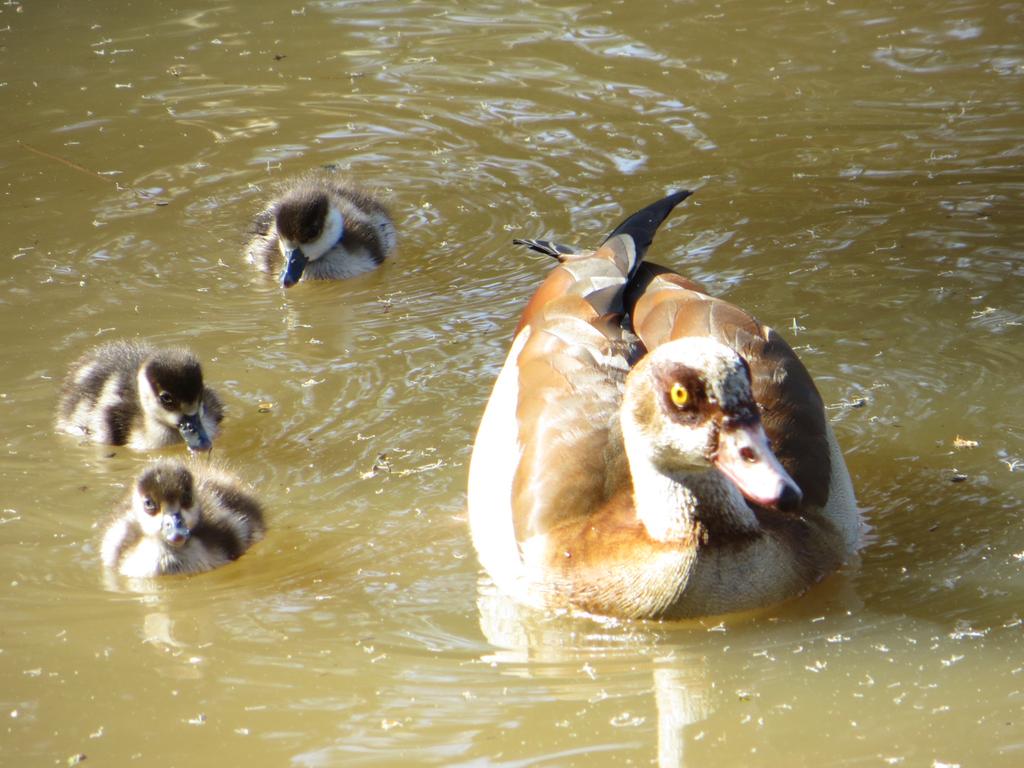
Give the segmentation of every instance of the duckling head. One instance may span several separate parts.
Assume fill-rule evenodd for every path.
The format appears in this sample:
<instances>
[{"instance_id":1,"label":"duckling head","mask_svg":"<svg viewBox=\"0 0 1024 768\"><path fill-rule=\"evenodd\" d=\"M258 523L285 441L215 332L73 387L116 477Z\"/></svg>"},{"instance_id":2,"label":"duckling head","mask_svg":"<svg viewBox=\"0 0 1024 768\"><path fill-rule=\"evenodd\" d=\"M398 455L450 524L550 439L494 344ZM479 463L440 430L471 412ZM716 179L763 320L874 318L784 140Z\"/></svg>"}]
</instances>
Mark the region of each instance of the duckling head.
<instances>
[{"instance_id":1,"label":"duckling head","mask_svg":"<svg viewBox=\"0 0 1024 768\"><path fill-rule=\"evenodd\" d=\"M796 509L802 498L801 490L774 455L762 425L758 408L752 393L749 365L734 350L710 338L688 337L666 342L641 359L628 375L622 412L623 432L632 453L636 452L660 471L669 476L718 469L750 502L780 509Z\"/></svg>"},{"instance_id":2,"label":"duckling head","mask_svg":"<svg viewBox=\"0 0 1024 768\"><path fill-rule=\"evenodd\" d=\"M212 441L201 421L201 411L204 388L201 367L197 358L186 350L161 350L145 361L139 373L139 389L144 409L149 417L178 431L191 451L208 451L212 446Z\"/></svg>"},{"instance_id":3,"label":"duckling head","mask_svg":"<svg viewBox=\"0 0 1024 768\"><path fill-rule=\"evenodd\" d=\"M281 285L286 288L293 286L300 279L307 264L323 256L340 242L344 232L344 220L340 211L332 205L329 196L320 189L299 187L283 198L278 206L275 217L280 249L285 263L281 276Z\"/></svg>"},{"instance_id":4,"label":"duckling head","mask_svg":"<svg viewBox=\"0 0 1024 768\"><path fill-rule=\"evenodd\" d=\"M183 463L171 460L161 460L148 467L137 480L133 494L132 508L143 535L159 541L174 549L178 549L188 542L200 516L199 507L195 500L194 486L192 474Z\"/></svg>"}]
</instances>

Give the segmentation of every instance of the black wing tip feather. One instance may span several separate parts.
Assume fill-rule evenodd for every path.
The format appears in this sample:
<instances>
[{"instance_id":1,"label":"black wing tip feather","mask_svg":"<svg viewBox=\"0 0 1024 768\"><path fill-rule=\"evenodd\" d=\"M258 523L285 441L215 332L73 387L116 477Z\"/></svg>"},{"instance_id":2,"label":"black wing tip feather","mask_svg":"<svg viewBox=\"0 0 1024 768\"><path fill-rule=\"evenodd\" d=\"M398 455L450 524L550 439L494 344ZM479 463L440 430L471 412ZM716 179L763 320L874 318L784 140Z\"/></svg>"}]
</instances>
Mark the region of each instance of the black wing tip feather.
<instances>
[{"instance_id":1,"label":"black wing tip feather","mask_svg":"<svg viewBox=\"0 0 1024 768\"><path fill-rule=\"evenodd\" d=\"M554 258L560 261L564 260L566 256L570 256L576 254L577 250L573 247L560 244L552 241L537 239L529 239L515 238L512 242L516 245L522 245L527 247L532 250Z\"/></svg>"},{"instance_id":2,"label":"black wing tip feather","mask_svg":"<svg viewBox=\"0 0 1024 768\"><path fill-rule=\"evenodd\" d=\"M692 190L679 190L668 195L634 213L628 217L613 230L605 241L619 235L629 235L635 242L637 253L637 263L641 262L643 254L650 245L657 230L674 208L681 202L692 194Z\"/></svg>"},{"instance_id":3,"label":"black wing tip feather","mask_svg":"<svg viewBox=\"0 0 1024 768\"><path fill-rule=\"evenodd\" d=\"M675 207L692 194L692 190L679 190L668 195L630 215L611 232L604 242L618 235L629 235L636 245L636 264L640 263L646 250L650 245L657 230ZM537 239L515 238L512 242L561 261L580 252L576 248L547 240Z\"/></svg>"}]
</instances>

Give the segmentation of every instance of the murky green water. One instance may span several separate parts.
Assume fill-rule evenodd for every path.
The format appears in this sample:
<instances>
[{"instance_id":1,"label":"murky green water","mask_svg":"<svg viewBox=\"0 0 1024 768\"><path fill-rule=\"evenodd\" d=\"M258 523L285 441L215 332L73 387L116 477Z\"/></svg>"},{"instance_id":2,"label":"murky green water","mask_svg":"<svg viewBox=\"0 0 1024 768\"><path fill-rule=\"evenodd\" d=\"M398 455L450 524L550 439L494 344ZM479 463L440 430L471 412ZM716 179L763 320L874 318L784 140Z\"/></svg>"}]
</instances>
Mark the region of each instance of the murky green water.
<instances>
[{"instance_id":1,"label":"murky green water","mask_svg":"<svg viewBox=\"0 0 1024 768\"><path fill-rule=\"evenodd\" d=\"M0 764L59 765L84 754L88 765L245 766L1018 765L1024 760L1024 420L1021 416L1024 248L1024 7L1021 3L736 2L712 4L350 3L224 4L25 3L0 6L0 224L0 286L2 462L0 466ZM805 597L754 618L675 625L520 619L479 585L463 512L468 447L521 306L551 265L509 246L514 235L594 244L623 214L680 185L700 190L661 232L650 257L674 265L784 331L817 378L873 533L859 561ZM270 536L237 564L142 595L112 589L98 567L98 524L147 457L82 445L51 430L60 378L85 346L122 335L193 346L230 410L216 453L256 485L269 510ZM285 294L241 262L244 226L276 178L329 162L384 192L401 231L400 260L344 285L301 285Z\"/></svg>"}]
</instances>

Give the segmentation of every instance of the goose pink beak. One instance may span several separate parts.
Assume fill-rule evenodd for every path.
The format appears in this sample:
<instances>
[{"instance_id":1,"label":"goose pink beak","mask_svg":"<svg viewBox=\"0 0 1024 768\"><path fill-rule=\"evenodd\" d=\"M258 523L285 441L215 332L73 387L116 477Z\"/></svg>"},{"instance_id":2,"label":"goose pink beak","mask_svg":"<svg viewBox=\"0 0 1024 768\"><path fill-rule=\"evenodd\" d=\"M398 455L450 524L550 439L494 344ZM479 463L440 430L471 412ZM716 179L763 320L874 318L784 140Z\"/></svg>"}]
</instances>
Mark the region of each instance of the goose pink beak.
<instances>
[{"instance_id":1,"label":"goose pink beak","mask_svg":"<svg viewBox=\"0 0 1024 768\"><path fill-rule=\"evenodd\" d=\"M716 467L733 482L747 499L759 505L787 511L795 509L802 501L802 491L782 466L771 450L767 437L760 423L749 425L724 427L720 433L717 454L714 461Z\"/></svg>"}]
</instances>

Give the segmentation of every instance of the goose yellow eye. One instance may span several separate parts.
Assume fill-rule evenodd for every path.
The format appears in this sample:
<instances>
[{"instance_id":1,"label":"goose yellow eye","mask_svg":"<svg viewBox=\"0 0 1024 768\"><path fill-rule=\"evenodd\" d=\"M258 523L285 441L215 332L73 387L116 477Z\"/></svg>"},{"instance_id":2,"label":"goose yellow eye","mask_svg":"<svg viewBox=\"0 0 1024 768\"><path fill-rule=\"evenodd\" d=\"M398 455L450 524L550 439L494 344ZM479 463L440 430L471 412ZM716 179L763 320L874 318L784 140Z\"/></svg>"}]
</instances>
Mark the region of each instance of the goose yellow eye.
<instances>
[{"instance_id":1,"label":"goose yellow eye","mask_svg":"<svg viewBox=\"0 0 1024 768\"><path fill-rule=\"evenodd\" d=\"M685 386L677 382L672 385L670 392L670 396L673 404L679 407L685 406L689 398L689 394Z\"/></svg>"}]
</instances>

